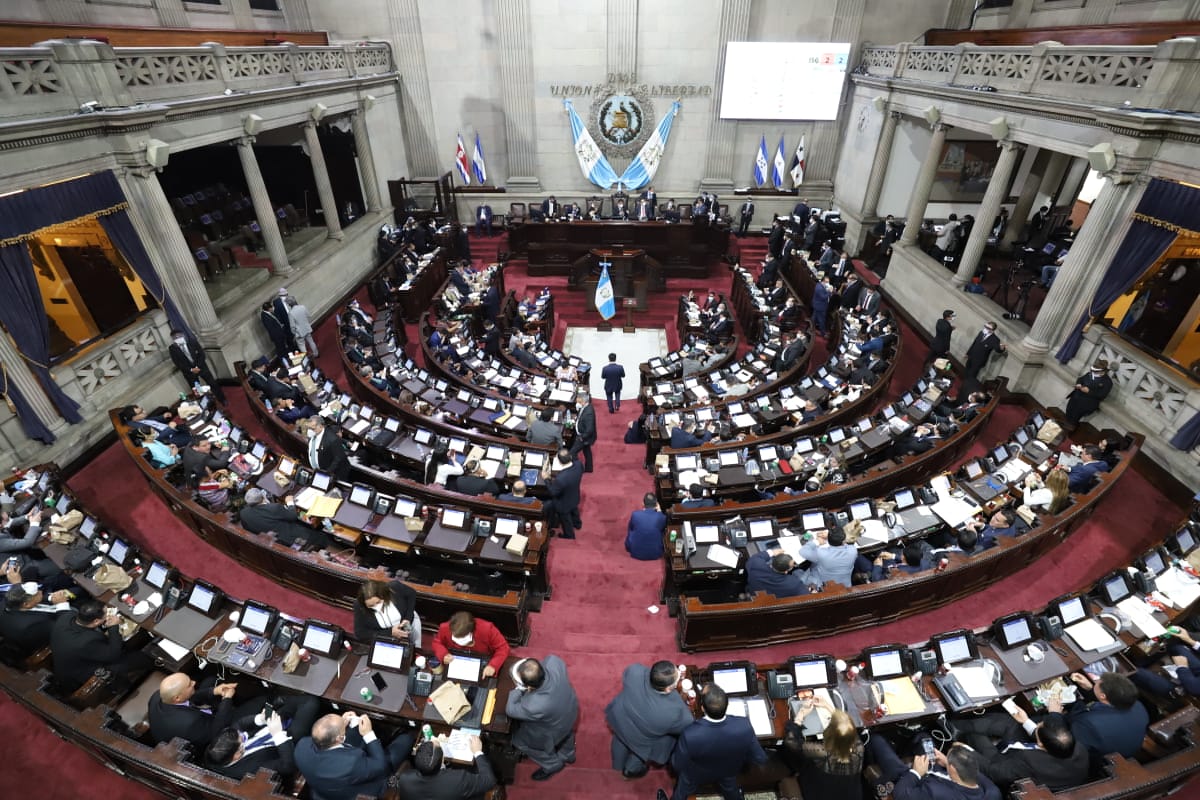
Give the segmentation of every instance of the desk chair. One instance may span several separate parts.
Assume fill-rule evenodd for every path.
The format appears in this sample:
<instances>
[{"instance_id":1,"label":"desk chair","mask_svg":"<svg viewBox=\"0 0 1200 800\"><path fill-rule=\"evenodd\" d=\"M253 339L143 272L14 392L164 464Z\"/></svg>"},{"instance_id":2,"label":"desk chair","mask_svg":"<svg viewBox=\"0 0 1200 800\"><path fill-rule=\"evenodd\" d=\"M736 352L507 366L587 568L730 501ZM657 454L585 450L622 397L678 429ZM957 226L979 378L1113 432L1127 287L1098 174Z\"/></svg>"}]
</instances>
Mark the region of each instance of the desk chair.
<instances>
[{"instance_id":1,"label":"desk chair","mask_svg":"<svg viewBox=\"0 0 1200 800\"><path fill-rule=\"evenodd\" d=\"M511 229L524 224L526 220L527 210L526 204L522 202L511 202L508 213L505 217L504 224L506 228Z\"/></svg>"},{"instance_id":2,"label":"desk chair","mask_svg":"<svg viewBox=\"0 0 1200 800\"><path fill-rule=\"evenodd\" d=\"M149 731L148 707L149 699L158 688L161 682L167 675L165 671L155 670L148 674L142 681L115 709L117 718L124 727L123 733L131 738L140 739Z\"/></svg>"}]
</instances>

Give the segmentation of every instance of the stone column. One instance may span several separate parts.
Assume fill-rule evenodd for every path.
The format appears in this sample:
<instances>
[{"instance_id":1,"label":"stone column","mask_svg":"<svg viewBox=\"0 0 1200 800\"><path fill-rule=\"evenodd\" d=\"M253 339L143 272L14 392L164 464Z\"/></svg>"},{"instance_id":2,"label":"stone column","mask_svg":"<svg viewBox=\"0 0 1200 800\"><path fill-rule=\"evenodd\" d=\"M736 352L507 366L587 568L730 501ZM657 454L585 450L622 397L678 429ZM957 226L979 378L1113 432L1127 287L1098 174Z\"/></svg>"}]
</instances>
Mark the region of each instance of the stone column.
<instances>
[{"instance_id":1,"label":"stone column","mask_svg":"<svg viewBox=\"0 0 1200 800\"><path fill-rule=\"evenodd\" d=\"M183 5L183 0L154 0L154 4L160 26L171 28L189 28L186 12Z\"/></svg>"},{"instance_id":2,"label":"stone column","mask_svg":"<svg viewBox=\"0 0 1200 800\"><path fill-rule=\"evenodd\" d=\"M327 228L328 238L340 240L344 238L339 215L320 141L316 122L311 119L305 122L303 128L318 195L322 205L323 217Z\"/></svg>"},{"instance_id":3,"label":"stone column","mask_svg":"<svg viewBox=\"0 0 1200 800\"><path fill-rule=\"evenodd\" d=\"M751 5L751 0L721 0L721 19L716 44L717 62L713 80L714 88L707 139L708 143L703 174L700 184L700 188L728 195L734 189L735 159L734 147L736 142L737 121L719 119L724 73L726 44L731 41L744 41L748 39ZM749 176L750 158L747 152L746 173Z\"/></svg>"},{"instance_id":4,"label":"stone column","mask_svg":"<svg viewBox=\"0 0 1200 800\"><path fill-rule=\"evenodd\" d=\"M901 245L914 245L917 241L918 235L928 203L929 197L944 144L948 125L938 121L933 127L930 141L926 155L914 186L907 214L905 227L900 241Z\"/></svg>"},{"instance_id":5,"label":"stone column","mask_svg":"<svg viewBox=\"0 0 1200 800\"><path fill-rule=\"evenodd\" d=\"M507 186L525 192L539 192L541 187L538 179L536 117L534 102L534 76L532 62L531 25L529 0L495 0L495 14L500 72L501 106L504 110L504 121L508 167Z\"/></svg>"},{"instance_id":6,"label":"stone column","mask_svg":"<svg viewBox=\"0 0 1200 800\"><path fill-rule=\"evenodd\" d=\"M387 7L396 69L400 76L400 107L406 158L413 177L432 178L441 175L445 170L440 168L433 136L434 115L429 87L429 79L420 19L419 0L388 0ZM532 114L523 120L531 124ZM446 153L448 166L452 151ZM506 106L506 111L511 114L514 110Z\"/></svg>"},{"instance_id":7,"label":"stone column","mask_svg":"<svg viewBox=\"0 0 1200 800\"><path fill-rule=\"evenodd\" d=\"M118 179L130 204L129 215L132 223L157 270L164 287L203 344L213 343L222 325L201 279L199 271L154 169L147 166L128 169L118 173Z\"/></svg>"},{"instance_id":8,"label":"stone column","mask_svg":"<svg viewBox=\"0 0 1200 800\"><path fill-rule=\"evenodd\" d=\"M364 197L369 212L379 212L382 208L382 203L377 174L370 142L365 109L361 108L351 113L352 128Z\"/></svg>"},{"instance_id":9,"label":"stone column","mask_svg":"<svg viewBox=\"0 0 1200 800\"><path fill-rule=\"evenodd\" d=\"M85 0L44 0L39 5L44 7L50 20L60 23L91 23L88 6Z\"/></svg>"},{"instance_id":10,"label":"stone column","mask_svg":"<svg viewBox=\"0 0 1200 800\"><path fill-rule=\"evenodd\" d=\"M29 369L23 357L18 351L7 334L0 333L0 360L3 364L9 380L18 387L30 406L50 431L57 436L68 424L60 415L43 390L41 384Z\"/></svg>"},{"instance_id":11,"label":"stone column","mask_svg":"<svg viewBox=\"0 0 1200 800\"><path fill-rule=\"evenodd\" d=\"M1045 353L1062 338L1064 330L1075 323L1088 307L1116 251L1124 239L1134 212L1148 181L1134 181L1131 176L1114 173L1107 176L1108 180L1096 199L1042 305L1029 333L1021 344L1032 353Z\"/></svg>"},{"instance_id":12,"label":"stone column","mask_svg":"<svg viewBox=\"0 0 1200 800\"><path fill-rule=\"evenodd\" d=\"M237 148L257 219L272 262L271 272L275 275L290 275L292 271L278 226L278 222L253 149L253 137L247 136L237 139Z\"/></svg>"},{"instance_id":13,"label":"stone column","mask_svg":"<svg viewBox=\"0 0 1200 800\"><path fill-rule=\"evenodd\" d=\"M1009 139L998 143L1001 151L995 168L978 211L953 281L956 288L965 285L974 275L991 231L992 221L998 213L1002 202L1006 194L1018 156L1021 151L1019 145Z\"/></svg>"},{"instance_id":14,"label":"stone column","mask_svg":"<svg viewBox=\"0 0 1200 800\"><path fill-rule=\"evenodd\" d=\"M607 0L606 6L607 16L606 41L607 47L606 63L609 75L623 73L629 75L636 75L638 50L638 18L639 4L638 0Z\"/></svg>"},{"instance_id":15,"label":"stone column","mask_svg":"<svg viewBox=\"0 0 1200 800\"><path fill-rule=\"evenodd\" d=\"M1090 170L1090 163L1087 158L1077 157L1071 161L1065 177L1062 182L1059 192L1055 199L1055 205L1068 205L1073 206L1081 188Z\"/></svg>"},{"instance_id":16,"label":"stone column","mask_svg":"<svg viewBox=\"0 0 1200 800\"><path fill-rule=\"evenodd\" d=\"M1001 242L1002 247L1009 246L1023 236L1029 220L1045 168L1047 153L1031 147L1027 150L1027 157L1034 159L1010 217L1010 223Z\"/></svg>"},{"instance_id":17,"label":"stone column","mask_svg":"<svg viewBox=\"0 0 1200 800\"><path fill-rule=\"evenodd\" d=\"M1072 158L1069 154L1053 151L1050 156L1038 188L1038 194L1048 195L1047 205L1053 200L1063 182L1063 178Z\"/></svg>"},{"instance_id":18,"label":"stone column","mask_svg":"<svg viewBox=\"0 0 1200 800\"><path fill-rule=\"evenodd\" d=\"M901 115L898 111L890 111L884 120L877 146L869 177L862 209L862 216L864 220L877 215L877 207L880 194L887 173L897 125Z\"/></svg>"}]
</instances>

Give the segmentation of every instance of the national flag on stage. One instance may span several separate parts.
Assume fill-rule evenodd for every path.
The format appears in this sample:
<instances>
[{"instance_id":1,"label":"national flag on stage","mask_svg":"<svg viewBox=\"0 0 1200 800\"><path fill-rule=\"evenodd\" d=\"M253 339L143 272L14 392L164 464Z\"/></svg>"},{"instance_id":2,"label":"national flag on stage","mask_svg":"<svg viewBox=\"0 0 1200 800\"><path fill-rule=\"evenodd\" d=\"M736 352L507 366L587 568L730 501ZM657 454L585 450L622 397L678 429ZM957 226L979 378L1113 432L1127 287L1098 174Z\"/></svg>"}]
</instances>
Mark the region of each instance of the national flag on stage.
<instances>
[{"instance_id":1,"label":"national flag on stage","mask_svg":"<svg viewBox=\"0 0 1200 800\"><path fill-rule=\"evenodd\" d=\"M480 141L479 134L477 132L471 161L473 173L477 182L482 186L486 184L487 176L483 152Z\"/></svg>"},{"instance_id":2,"label":"national flag on stage","mask_svg":"<svg viewBox=\"0 0 1200 800\"><path fill-rule=\"evenodd\" d=\"M608 270L609 262L601 262L602 268L602 273L597 286L594 300L597 309L603 319L608 320L615 316L616 312L615 298Z\"/></svg>"},{"instance_id":3,"label":"national flag on stage","mask_svg":"<svg viewBox=\"0 0 1200 800\"><path fill-rule=\"evenodd\" d=\"M754 170L754 179L757 186L761 187L767 180L769 163L765 147L765 134L760 140L760 145L756 154Z\"/></svg>"},{"instance_id":4,"label":"national flag on stage","mask_svg":"<svg viewBox=\"0 0 1200 800\"><path fill-rule=\"evenodd\" d=\"M803 183L805 164L805 139L803 135L798 144L794 154L790 171L793 187L798 187Z\"/></svg>"},{"instance_id":5,"label":"national flag on stage","mask_svg":"<svg viewBox=\"0 0 1200 800\"><path fill-rule=\"evenodd\" d=\"M661 160L672 127L673 121L682 105L676 101L662 119L659 124L619 179L619 183L629 190L640 189L651 182Z\"/></svg>"},{"instance_id":6,"label":"national flag on stage","mask_svg":"<svg viewBox=\"0 0 1200 800\"><path fill-rule=\"evenodd\" d=\"M782 189L786 166L786 162L784 152L784 137L781 135L773 163L772 180L774 187L778 190Z\"/></svg>"},{"instance_id":7,"label":"national flag on stage","mask_svg":"<svg viewBox=\"0 0 1200 800\"><path fill-rule=\"evenodd\" d=\"M455 157L455 164L459 172L464 185L469 185L471 181L470 176L470 165L461 134L457 134L457 147Z\"/></svg>"},{"instance_id":8,"label":"national flag on stage","mask_svg":"<svg viewBox=\"0 0 1200 800\"><path fill-rule=\"evenodd\" d=\"M569 116L574 148L580 168L586 178L602 189L608 190L619 180L611 165L596 144L572 105L569 99L563 102Z\"/></svg>"}]
</instances>

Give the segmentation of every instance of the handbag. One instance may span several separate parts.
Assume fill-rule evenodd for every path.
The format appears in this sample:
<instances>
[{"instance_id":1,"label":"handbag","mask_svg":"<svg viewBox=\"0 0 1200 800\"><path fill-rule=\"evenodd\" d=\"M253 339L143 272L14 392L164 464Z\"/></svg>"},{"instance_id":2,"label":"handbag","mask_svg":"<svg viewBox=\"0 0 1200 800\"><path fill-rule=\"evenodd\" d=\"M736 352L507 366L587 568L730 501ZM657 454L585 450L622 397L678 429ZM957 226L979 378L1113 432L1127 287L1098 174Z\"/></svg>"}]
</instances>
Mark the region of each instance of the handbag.
<instances>
[{"instance_id":1,"label":"handbag","mask_svg":"<svg viewBox=\"0 0 1200 800\"><path fill-rule=\"evenodd\" d=\"M1036 439L1048 445L1053 446L1060 442L1063 434L1062 428L1060 424L1053 420L1048 420L1037 430Z\"/></svg>"},{"instance_id":2,"label":"handbag","mask_svg":"<svg viewBox=\"0 0 1200 800\"><path fill-rule=\"evenodd\" d=\"M429 695L428 702L432 702L436 710L445 722L452 724L467 714L471 710L471 705L462 689L456 682L447 680Z\"/></svg>"},{"instance_id":3,"label":"handbag","mask_svg":"<svg viewBox=\"0 0 1200 800\"><path fill-rule=\"evenodd\" d=\"M1033 526L1037 519L1036 513L1028 505L1022 504L1017 507L1016 512L1019 517L1028 525Z\"/></svg>"},{"instance_id":4,"label":"handbag","mask_svg":"<svg viewBox=\"0 0 1200 800\"><path fill-rule=\"evenodd\" d=\"M95 583L106 590L122 591L132 584L132 577L121 567L115 564L103 563L91 578Z\"/></svg>"},{"instance_id":5,"label":"handbag","mask_svg":"<svg viewBox=\"0 0 1200 800\"><path fill-rule=\"evenodd\" d=\"M282 661L282 669L285 674L292 674L297 668L300 661L299 648L294 640L290 645L287 652Z\"/></svg>"}]
</instances>

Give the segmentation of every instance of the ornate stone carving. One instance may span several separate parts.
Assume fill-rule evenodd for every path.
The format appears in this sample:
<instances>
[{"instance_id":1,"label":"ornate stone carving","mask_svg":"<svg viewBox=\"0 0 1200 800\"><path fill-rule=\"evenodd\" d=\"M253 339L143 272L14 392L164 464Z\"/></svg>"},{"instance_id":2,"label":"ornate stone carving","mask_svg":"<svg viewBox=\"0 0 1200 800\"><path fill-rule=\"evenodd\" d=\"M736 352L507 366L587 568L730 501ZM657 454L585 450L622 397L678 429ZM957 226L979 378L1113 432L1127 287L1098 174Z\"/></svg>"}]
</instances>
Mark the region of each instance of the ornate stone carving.
<instances>
[{"instance_id":1,"label":"ornate stone carving","mask_svg":"<svg viewBox=\"0 0 1200 800\"><path fill-rule=\"evenodd\" d=\"M113 380L119 377L135 365L152 356L158 356L161 352L162 348L155 334L154 328L148 326L132 332L127 338L83 363L72 365L84 396L88 397Z\"/></svg>"},{"instance_id":2,"label":"ornate stone carving","mask_svg":"<svg viewBox=\"0 0 1200 800\"><path fill-rule=\"evenodd\" d=\"M33 59L5 58L0 64L3 68L0 72L0 93L7 96L22 96L56 94L64 90L55 62L51 59Z\"/></svg>"},{"instance_id":3,"label":"ornate stone carving","mask_svg":"<svg viewBox=\"0 0 1200 800\"><path fill-rule=\"evenodd\" d=\"M1177 417L1186 406L1187 389L1173 384L1164 377L1148 370L1146 365L1135 360L1106 342L1100 346L1098 356L1108 361L1110 374L1115 386L1122 390L1123 402L1127 405L1140 405L1147 414L1160 417L1169 423Z\"/></svg>"},{"instance_id":4,"label":"ornate stone carving","mask_svg":"<svg viewBox=\"0 0 1200 800\"><path fill-rule=\"evenodd\" d=\"M230 52L225 60L227 77L231 79L278 75L286 74L289 70L287 53L275 52L248 51L250 52Z\"/></svg>"},{"instance_id":5,"label":"ornate stone carving","mask_svg":"<svg viewBox=\"0 0 1200 800\"><path fill-rule=\"evenodd\" d=\"M883 48L876 47L863 49L863 61L870 70L890 71L895 68L898 54L896 48Z\"/></svg>"},{"instance_id":6,"label":"ornate stone carving","mask_svg":"<svg viewBox=\"0 0 1200 800\"><path fill-rule=\"evenodd\" d=\"M1060 82L1074 84L1138 88L1146 83L1154 60L1151 56L1083 54L1079 53L1050 53L1045 56L1038 76L1041 81Z\"/></svg>"},{"instance_id":7,"label":"ornate stone carving","mask_svg":"<svg viewBox=\"0 0 1200 800\"><path fill-rule=\"evenodd\" d=\"M1029 53L1000 52L966 52L961 56L960 75L984 78L1003 78L1025 80L1033 69L1033 59Z\"/></svg>"},{"instance_id":8,"label":"ornate stone carving","mask_svg":"<svg viewBox=\"0 0 1200 800\"><path fill-rule=\"evenodd\" d=\"M142 55L120 56L116 59L117 70L122 82L126 87L141 86L160 86L172 84L182 84L219 79L215 58L210 54L194 54L180 55L158 54L156 55Z\"/></svg>"},{"instance_id":9,"label":"ornate stone carving","mask_svg":"<svg viewBox=\"0 0 1200 800\"><path fill-rule=\"evenodd\" d=\"M939 48L915 48L908 52L904 67L907 70L938 73L952 74L957 64L958 54L953 51Z\"/></svg>"}]
</instances>

